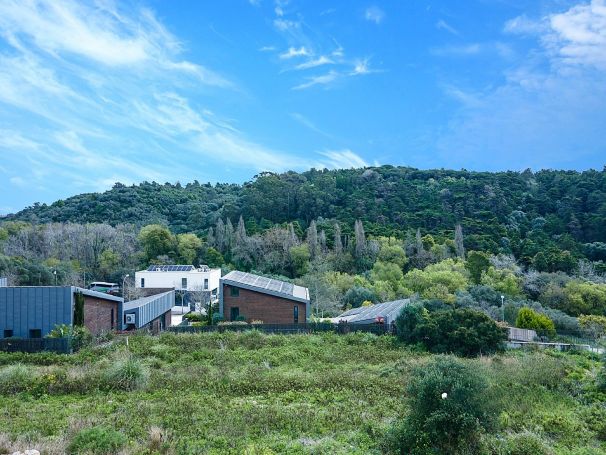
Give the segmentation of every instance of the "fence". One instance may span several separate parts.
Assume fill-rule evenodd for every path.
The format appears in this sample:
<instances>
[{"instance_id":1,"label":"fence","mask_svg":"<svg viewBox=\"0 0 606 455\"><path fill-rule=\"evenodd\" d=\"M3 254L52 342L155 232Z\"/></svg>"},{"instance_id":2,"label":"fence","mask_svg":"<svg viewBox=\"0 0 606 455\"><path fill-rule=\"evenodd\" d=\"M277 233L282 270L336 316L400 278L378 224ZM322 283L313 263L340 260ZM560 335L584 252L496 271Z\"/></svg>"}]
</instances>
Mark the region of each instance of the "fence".
<instances>
[{"instance_id":1,"label":"fence","mask_svg":"<svg viewBox=\"0 0 606 455\"><path fill-rule=\"evenodd\" d=\"M298 324L243 324L223 325L201 326L175 326L167 328L167 331L178 333L222 332L237 332L253 330L258 330L265 333L282 334L306 334L324 332L330 332L342 334L353 332L360 332L373 333L378 335L389 334L395 334L395 325L389 324L352 324L312 323L302 323Z\"/></svg>"},{"instance_id":2,"label":"fence","mask_svg":"<svg viewBox=\"0 0 606 455\"><path fill-rule=\"evenodd\" d=\"M72 352L71 342L71 338L0 338L0 351L13 352L20 352L33 353L45 351L49 351L68 354Z\"/></svg>"}]
</instances>

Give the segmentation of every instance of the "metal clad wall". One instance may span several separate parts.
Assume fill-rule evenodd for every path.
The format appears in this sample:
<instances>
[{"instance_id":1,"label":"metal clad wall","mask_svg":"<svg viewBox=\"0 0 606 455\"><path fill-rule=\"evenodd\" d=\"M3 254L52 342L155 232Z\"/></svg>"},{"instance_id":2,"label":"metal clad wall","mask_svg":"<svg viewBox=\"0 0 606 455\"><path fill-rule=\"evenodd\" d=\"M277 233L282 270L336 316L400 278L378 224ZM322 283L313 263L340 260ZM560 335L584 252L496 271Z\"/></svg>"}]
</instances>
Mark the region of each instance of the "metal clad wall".
<instances>
[{"instance_id":1,"label":"metal clad wall","mask_svg":"<svg viewBox=\"0 0 606 455\"><path fill-rule=\"evenodd\" d=\"M27 338L31 329L40 329L44 337L58 324L72 324L72 287L0 287L0 337L3 337L5 329L13 330L13 336Z\"/></svg>"},{"instance_id":2,"label":"metal clad wall","mask_svg":"<svg viewBox=\"0 0 606 455\"><path fill-rule=\"evenodd\" d=\"M144 300L150 299L150 300L135 308L124 310L124 314L127 314L132 313L136 314L136 327L140 328L151 322L171 309L175 304L175 292L172 291L167 293L158 295L157 297L151 299L148 297L140 300ZM124 323L124 316L123 314L122 321L124 330L126 327ZM132 305L137 301L127 302Z\"/></svg>"}]
</instances>

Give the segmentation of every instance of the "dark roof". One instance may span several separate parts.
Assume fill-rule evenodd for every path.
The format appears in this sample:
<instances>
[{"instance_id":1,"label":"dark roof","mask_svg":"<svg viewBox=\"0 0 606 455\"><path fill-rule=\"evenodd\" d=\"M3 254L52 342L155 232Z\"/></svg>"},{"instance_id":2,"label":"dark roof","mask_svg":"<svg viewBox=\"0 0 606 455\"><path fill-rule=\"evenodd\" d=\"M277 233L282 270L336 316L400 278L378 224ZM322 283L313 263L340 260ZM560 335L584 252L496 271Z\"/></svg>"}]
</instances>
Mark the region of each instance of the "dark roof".
<instances>
[{"instance_id":1,"label":"dark roof","mask_svg":"<svg viewBox=\"0 0 606 455\"><path fill-rule=\"evenodd\" d=\"M334 319L341 320L345 320L348 322L353 323L367 321L372 321L379 317L384 318L386 322L391 322L395 320L401 311L403 307L410 303L410 299L402 299L368 306L364 306L346 311Z\"/></svg>"},{"instance_id":2,"label":"dark roof","mask_svg":"<svg viewBox=\"0 0 606 455\"><path fill-rule=\"evenodd\" d=\"M232 271L220 279L224 283L231 284L243 288L293 300L309 303L309 293L307 288L284 281L279 280L239 271Z\"/></svg>"},{"instance_id":3,"label":"dark roof","mask_svg":"<svg viewBox=\"0 0 606 455\"><path fill-rule=\"evenodd\" d=\"M163 272L182 271L192 271L196 268L192 265L150 265L146 271L159 271Z\"/></svg>"}]
</instances>

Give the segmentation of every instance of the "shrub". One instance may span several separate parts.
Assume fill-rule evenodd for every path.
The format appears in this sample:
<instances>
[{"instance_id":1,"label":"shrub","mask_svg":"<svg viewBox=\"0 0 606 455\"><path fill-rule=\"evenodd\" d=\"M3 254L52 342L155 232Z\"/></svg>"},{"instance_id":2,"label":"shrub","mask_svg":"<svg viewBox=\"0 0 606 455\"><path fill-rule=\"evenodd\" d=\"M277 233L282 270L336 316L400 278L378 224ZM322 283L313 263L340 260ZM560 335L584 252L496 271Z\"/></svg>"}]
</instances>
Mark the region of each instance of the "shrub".
<instances>
[{"instance_id":1,"label":"shrub","mask_svg":"<svg viewBox=\"0 0 606 455\"><path fill-rule=\"evenodd\" d=\"M540 334L545 334L551 336L555 335L555 326L552 320L546 315L536 312L530 308L524 307L518 313L516 320L516 327L535 330Z\"/></svg>"},{"instance_id":2,"label":"shrub","mask_svg":"<svg viewBox=\"0 0 606 455\"><path fill-rule=\"evenodd\" d=\"M429 351L437 353L453 353L464 356L472 356L480 354L488 354L502 350L506 335L505 330L499 327L493 320L483 313L472 309L458 309L445 311L429 312L426 308L412 305L404 308L396 320L399 338L404 342L413 344L422 343Z\"/></svg>"},{"instance_id":3,"label":"shrub","mask_svg":"<svg viewBox=\"0 0 606 455\"><path fill-rule=\"evenodd\" d=\"M219 313L214 313L212 317L212 324L215 325L223 321L224 319L223 315L222 315Z\"/></svg>"},{"instance_id":4,"label":"shrub","mask_svg":"<svg viewBox=\"0 0 606 455\"><path fill-rule=\"evenodd\" d=\"M191 322L200 322L204 321L204 316L202 315L203 314L190 312L184 315L183 318Z\"/></svg>"},{"instance_id":5,"label":"shrub","mask_svg":"<svg viewBox=\"0 0 606 455\"><path fill-rule=\"evenodd\" d=\"M0 393L5 394L9 394L18 393L26 390L33 384L35 377L30 368L22 364L13 364L15 365L10 365L0 370Z\"/></svg>"},{"instance_id":6,"label":"shrub","mask_svg":"<svg viewBox=\"0 0 606 455\"><path fill-rule=\"evenodd\" d=\"M391 448L401 453L421 455L428 454L448 454L477 453L481 432L494 427L497 413L493 401L487 397L487 382L481 374L461 361L449 356L439 356L426 365L418 366L413 370L407 390L410 404L410 414L392 430L390 440Z\"/></svg>"},{"instance_id":7,"label":"shrub","mask_svg":"<svg viewBox=\"0 0 606 455\"><path fill-rule=\"evenodd\" d=\"M70 338L71 347L76 350L91 345L93 341L93 336L87 328L83 326L74 326L63 324L61 325L56 325L47 336L49 338Z\"/></svg>"},{"instance_id":8,"label":"shrub","mask_svg":"<svg viewBox=\"0 0 606 455\"><path fill-rule=\"evenodd\" d=\"M143 388L147 385L149 378L149 370L140 360L128 353L118 354L118 356L103 374L103 381L106 388L114 390L126 390L128 391Z\"/></svg>"},{"instance_id":9,"label":"shrub","mask_svg":"<svg viewBox=\"0 0 606 455\"><path fill-rule=\"evenodd\" d=\"M536 434L528 432L523 433L514 434L507 437L503 453L507 455L550 455L554 453Z\"/></svg>"},{"instance_id":10,"label":"shrub","mask_svg":"<svg viewBox=\"0 0 606 455\"><path fill-rule=\"evenodd\" d=\"M84 429L77 433L71 442L68 447L68 453L73 454L87 454L91 453L100 455L117 453L127 443L127 439L125 435L113 429L100 426Z\"/></svg>"}]
</instances>

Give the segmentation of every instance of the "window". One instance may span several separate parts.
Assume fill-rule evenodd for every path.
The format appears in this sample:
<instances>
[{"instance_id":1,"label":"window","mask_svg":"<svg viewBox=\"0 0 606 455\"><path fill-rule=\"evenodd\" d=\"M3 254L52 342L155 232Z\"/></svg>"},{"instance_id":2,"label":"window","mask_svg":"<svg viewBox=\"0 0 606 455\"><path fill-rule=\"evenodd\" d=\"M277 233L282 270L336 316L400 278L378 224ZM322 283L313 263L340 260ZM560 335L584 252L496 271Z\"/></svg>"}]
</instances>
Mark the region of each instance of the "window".
<instances>
[{"instance_id":1,"label":"window","mask_svg":"<svg viewBox=\"0 0 606 455\"><path fill-rule=\"evenodd\" d=\"M32 338L42 338L41 329L30 329L29 332L29 337Z\"/></svg>"},{"instance_id":2,"label":"window","mask_svg":"<svg viewBox=\"0 0 606 455\"><path fill-rule=\"evenodd\" d=\"M181 284L181 288L183 289L187 289L187 278L182 278Z\"/></svg>"},{"instance_id":3,"label":"window","mask_svg":"<svg viewBox=\"0 0 606 455\"><path fill-rule=\"evenodd\" d=\"M204 280L204 290L208 290L208 280L206 277Z\"/></svg>"},{"instance_id":4,"label":"window","mask_svg":"<svg viewBox=\"0 0 606 455\"><path fill-rule=\"evenodd\" d=\"M13 337L13 330L11 329L5 329L4 332L4 338L9 338Z\"/></svg>"},{"instance_id":5,"label":"window","mask_svg":"<svg viewBox=\"0 0 606 455\"><path fill-rule=\"evenodd\" d=\"M294 315L294 322L296 325L299 321L299 309L298 305L295 305L293 309Z\"/></svg>"},{"instance_id":6,"label":"window","mask_svg":"<svg viewBox=\"0 0 606 455\"><path fill-rule=\"evenodd\" d=\"M239 288L231 286L230 287L230 296L234 297L238 297L239 295Z\"/></svg>"},{"instance_id":7,"label":"window","mask_svg":"<svg viewBox=\"0 0 606 455\"><path fill-rule=\"evenodd\" d=\"M115 315L114 308L111 308L111 329L114 330L115 328Z\"/></svg>"},{"instance_id":8,"label":"window","mask_svg":"<svg viewBox=\"0 0 606 455\"><path fill-rule=\"evenodd\" d=\"M230 312L230 320L232 321L236 321L239 316L239 307L231 307Z\"/></svg>"},{"instance_id":9,"label":"window","mask_svg":"<svg viewBox=\"0 0 606 455\"><path fill-rule=\"evenodd\" d=\"M141 278L140 281L140 287L143 288L145 287L145 278Z\"/></svg>"}]
</instances>

